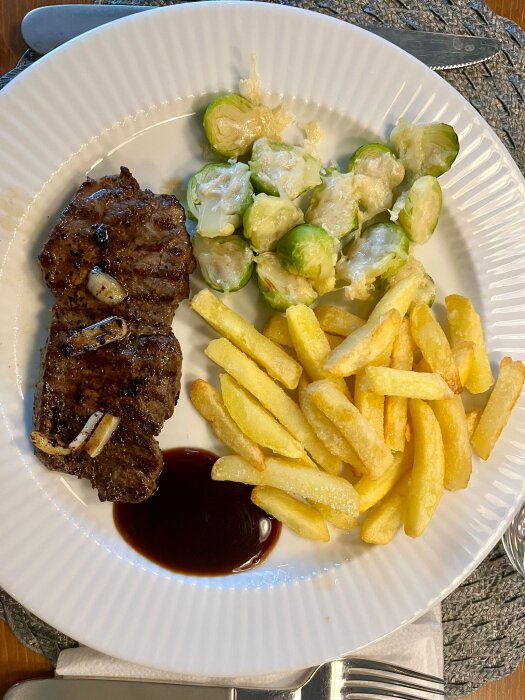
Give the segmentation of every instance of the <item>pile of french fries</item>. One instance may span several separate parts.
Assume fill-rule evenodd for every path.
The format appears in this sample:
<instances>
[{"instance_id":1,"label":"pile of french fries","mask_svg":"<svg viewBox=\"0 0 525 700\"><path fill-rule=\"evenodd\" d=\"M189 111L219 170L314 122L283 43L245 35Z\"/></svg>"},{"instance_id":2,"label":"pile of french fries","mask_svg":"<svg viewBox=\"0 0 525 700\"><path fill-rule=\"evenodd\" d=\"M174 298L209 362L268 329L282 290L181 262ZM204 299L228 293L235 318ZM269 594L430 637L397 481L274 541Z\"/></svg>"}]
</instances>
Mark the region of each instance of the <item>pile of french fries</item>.
<instances>
[{"instance_id":1,"label":"pile of french fries","mask_svg":"<svg viewBox=\"0 0 525 700\"><path fill-rule=\"evenodd\" d=\"M301 536L318 541L330 540L329 524L346 531L359 527L362 541L374 544L388 544L401 526L411 538L423 535L445 490L466 489L471 475L473 450L484 460L488 459L523 389L525 365L503 357L495 384L487 353L480 319L469 299L455 294L446 298L449 339L427 305L415 303L422 278L416 273L390 288L365 320L339 307L323 305L313 309L300 304L270 318L261 333L208 290L200 291L191 301L192 308L223 337L211 341L204 353L221 368L220 391L200 378L191 385L191 402L233 454L216 460L211 478L253 484L252 501ZM465 388L470 394L483 394L493 387L484 409L466 412L461 395Z\"/></svg>"}]
</instances>

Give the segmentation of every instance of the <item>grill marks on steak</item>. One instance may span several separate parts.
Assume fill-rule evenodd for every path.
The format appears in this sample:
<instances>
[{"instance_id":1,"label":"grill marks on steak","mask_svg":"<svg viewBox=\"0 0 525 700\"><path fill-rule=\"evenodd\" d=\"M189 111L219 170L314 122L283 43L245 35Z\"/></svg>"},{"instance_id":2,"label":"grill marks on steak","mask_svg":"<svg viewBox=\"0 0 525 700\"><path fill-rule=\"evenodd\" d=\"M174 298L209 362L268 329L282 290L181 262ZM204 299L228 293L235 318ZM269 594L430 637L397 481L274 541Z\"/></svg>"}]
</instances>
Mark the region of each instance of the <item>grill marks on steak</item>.
<instances>
[{"instance_id":1,"label":"grill marks on steak","mask_svg":"<svg viewBox=\"0 0 525 700\"><path fill-rule=\"evenodd\" d=\"M50 468L90 479L102 500L133 502L143 500L153 493L162 467L162 456L155 438L165 421L172 413L179 394L182 357L179 344L170 329L177 304L189 295L189 275L195 266L185 226L184 211L175 197L142 191L128 169L122 167L120 174L85 182L62 214L39 258L46 282L56 298L48 341L43 351L41 376L35 401L34 429L67 445L76 436L89 416L98 409L121 418L118 429L97 458L91 458L85 451L65 457L37 452L40 459ZM63 350L67 334L97 322L111 315L118 315L126 320L130 332L125 339L77 356L70 356ZM89 293L85 284L93 266L99 266L118 280L127 292L126 300L114 306L104 304Z\"/></svg>"}]
</instances>

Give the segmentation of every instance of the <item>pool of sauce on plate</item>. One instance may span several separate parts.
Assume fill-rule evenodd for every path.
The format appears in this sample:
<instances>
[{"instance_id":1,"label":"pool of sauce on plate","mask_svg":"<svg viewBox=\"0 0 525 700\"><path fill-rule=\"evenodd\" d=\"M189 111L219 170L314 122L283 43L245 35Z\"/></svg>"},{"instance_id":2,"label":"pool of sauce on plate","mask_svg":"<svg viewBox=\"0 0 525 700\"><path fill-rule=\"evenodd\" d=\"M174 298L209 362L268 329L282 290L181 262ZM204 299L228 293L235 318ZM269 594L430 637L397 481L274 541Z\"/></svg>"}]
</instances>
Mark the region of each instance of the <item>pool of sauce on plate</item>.
<instances>
[{"instance_id":1,"label":"pool of sauce on plate","mask_svg":"<svg viewBox=\"0 0 525 700\"><path fill-rule=\"evenodd\" d=\"M157 492L147 500L138 504L116 503L113 510L115 525L125 541L142 555L159 565L176 572L195 575L224 575L249 569L260 563L269 553L278 539L281 529L280 523L252 503L250 497L252 487L239 483L211 481L211 469L218 456L204 450L189 448L178 448L164 451L164 469L158 481Z\"/></svg>"}]
</instances>

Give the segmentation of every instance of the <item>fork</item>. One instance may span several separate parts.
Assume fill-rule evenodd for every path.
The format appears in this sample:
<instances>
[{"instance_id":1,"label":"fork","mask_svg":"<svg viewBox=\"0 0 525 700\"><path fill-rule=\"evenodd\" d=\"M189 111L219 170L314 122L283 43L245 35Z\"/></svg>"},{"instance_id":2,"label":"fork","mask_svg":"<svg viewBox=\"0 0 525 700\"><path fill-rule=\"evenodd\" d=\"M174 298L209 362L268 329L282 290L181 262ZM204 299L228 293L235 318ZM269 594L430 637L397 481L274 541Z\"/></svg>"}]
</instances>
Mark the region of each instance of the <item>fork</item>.
<instances>
[{"instance_id":1,"label":"fork","mask_svg":"<svg viewBox=\"0 0 525 700\"><path fill-rule=\"evenodd\" d=\"M326 663L311 670L301 685L277 690L219 687L133 680L70 678L41 679L24 681L12 687L5 696L3 700L91 700L98 697L116 700L189 700L383 700L393 698L400 700L435 700L444 695L444 684L442 679L384 663L360 659L346 658Z\"/></svg>"},{"instance_id":2,"label":"fork","mask_svg":"<svg viewBox=\"0 0 525 700\"><path fill-rule=\"evenodd\" d=\"M275 690L236 689L235 700L371 700L387 698L395 698L399 700L433 700L439 696L444 696L444 680L439 678L382 662L353 658L344 658L323 664L312 670L299 687Z\"/></svg>"}]
</instances>

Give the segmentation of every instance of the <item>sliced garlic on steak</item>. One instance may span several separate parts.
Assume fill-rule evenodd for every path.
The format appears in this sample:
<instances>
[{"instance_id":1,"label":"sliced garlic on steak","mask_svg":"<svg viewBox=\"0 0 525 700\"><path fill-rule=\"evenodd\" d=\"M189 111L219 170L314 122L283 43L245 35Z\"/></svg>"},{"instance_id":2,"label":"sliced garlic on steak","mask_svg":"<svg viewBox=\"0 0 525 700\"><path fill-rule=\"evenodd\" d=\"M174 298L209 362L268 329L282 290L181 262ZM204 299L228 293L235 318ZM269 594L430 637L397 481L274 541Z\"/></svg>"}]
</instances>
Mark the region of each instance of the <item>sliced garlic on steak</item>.
<instances>
[{"instance_id":1,"label":"sliced garlic on steak","mask_svg":"<svg viewBox=\"0 0 525 700\"><path fill-rule=\"evenodd\" d=\"M109 441L118 427L121 419L110 414L105 414L90 437L85 445L85 449L92 458L94 458L98 456Z\"/></svg>"},{"instance_id":2,"label":"sliced garlic on steak","mask_svg":"<svg viewBox=\"0 0 525 700\"><path fill-rule=\"evenodd\" d=\"M70 442L68 446L73 453L74 453L80 450L94 431L99 422L104 415L102 411L96 411L90 416L77 436Z\"/></svg>"},{"instance_id":3,"label":"sliced garlic on steak","mask_svg":"<svg viewBox=\"0 0 525 700\"><path fill-rule=\"evenodd\" d=\"M108 274L98 267L93 267L88 276L87 283L87 290L100 301L109 305L116 305L123 301L127 295L123 287L115 278Z\"/></svg>"},{"instance_id":4,"label":"sliced garlic on steak","mask_svg":"<svg viewBox=\"0 0 525 700\"><path fill-rule=\"evenodd\" d=\"M71 332L65 343L65 349L68 354L77 355L90 351L95 350L108 344L123 339L128 334L128 330L126 322L123 318L115 316L111 316L81 330Z\"/></svg>"},{"instance_id":5,"label":"sliced garlic on steak","mask_svg":"<svg viewBox=\"0 0 525 700\"><path fill-rule=\"evenodd\" d=\"M71 449L60 444L55 440L51 439L39 432L35 431L29 435L34 446L39 450L47 454L54 455L66 456L71 454Z\"/></svg>"}]
</instances>

